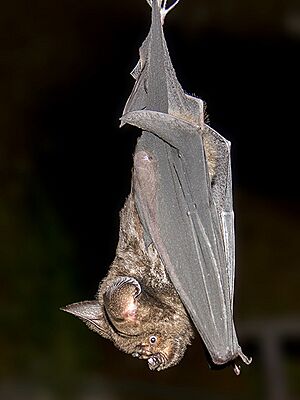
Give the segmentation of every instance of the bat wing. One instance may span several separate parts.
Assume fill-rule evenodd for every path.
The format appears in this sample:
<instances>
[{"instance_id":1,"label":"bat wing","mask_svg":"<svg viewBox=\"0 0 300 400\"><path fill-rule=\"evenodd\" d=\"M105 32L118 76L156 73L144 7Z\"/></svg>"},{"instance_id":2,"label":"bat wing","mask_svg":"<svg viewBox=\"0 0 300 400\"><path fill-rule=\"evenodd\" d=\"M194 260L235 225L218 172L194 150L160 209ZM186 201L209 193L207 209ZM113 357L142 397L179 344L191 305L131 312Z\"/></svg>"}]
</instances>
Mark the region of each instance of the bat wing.
<instances>
[{"instance_id":1,"label":"bat wing","mask_svg":"<svg viewBox=\"0 0 300 400\"><path fill-rule=\"evenodd\" d=\"M234 234L229 142L204 123L202 100L186 95L179 84L169 56L161 25L161 15L158 2L152 1L152 23L150 32L140 51L140 61L135 70L136 82L133 91L126 104L121 121L139 127L143 132L135 150L133 190L138 212L144 228L147 243L153 241L165 265L170 278L208 350L214 363L224 364L240 356L247 364L250 360L244 356L238 343L233 320L234 252ZM235 367L237 374L239 369Z\"/></svg>"},{"instance_id":2,"label":"bat wing","mask_svg":"<svg viewBox=\"0 0 300 400\"><path fill-rule=\"evenodd\" d=\"M234 218L232 194L232 178L231 173L230 142L228 141L217 132L207 125L205 125L203 139L204 137L204 148L208 157L210 153L213 153L214 159L213 171L210 174L210 181L211 193L215 207L220 221L225 253L226 263L226 270L228 274L231 303L231 308L233 308L234 282L235 264L235 246L234 223Z\"/></svg>"}]
</instances>

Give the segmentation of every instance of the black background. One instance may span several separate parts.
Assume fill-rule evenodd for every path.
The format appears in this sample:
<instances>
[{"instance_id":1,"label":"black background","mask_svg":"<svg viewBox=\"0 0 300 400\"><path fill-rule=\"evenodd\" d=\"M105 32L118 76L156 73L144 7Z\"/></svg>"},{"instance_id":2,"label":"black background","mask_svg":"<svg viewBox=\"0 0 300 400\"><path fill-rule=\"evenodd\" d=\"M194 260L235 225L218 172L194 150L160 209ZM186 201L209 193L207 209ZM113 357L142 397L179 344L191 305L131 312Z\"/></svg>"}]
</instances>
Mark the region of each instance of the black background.
<instances>
[{"instance_id":1,"label":"black background","mask_svg":"<svg viewBox=\"0 0 300 400\"><path fill-rule=\"evenodd\" d=\"M282 330L279 341L283 359L281 377L291 397L299 395L299 331L287 336L285 326L299 319L299 239L298 146L300 18L300 9L292 2L234 0L202 1L183 0L166 19L165 28L170 54L180 82L186 91L206 100L211 126L232 142L232 154L237 236L237 269L235 314L245 352L255 356L252 366L243 368L241 378L236 378L230 369L215 372L209 371L199 339L195 342L180 365L163 373L150 373L145 364L117 351L111 344L91 333L80 322L58 311L61 305L94 297L99 283L113 258L118 236L118 214L130 189L132 158L138 131L130 127L118 128L120 115L134 82L129 75L138 58L138 49L149 28L151 10L143 0L113 1L88 0L84 2L64 0L57 2L44 0L37 2L14 2L3 4L0 18L1 58L0 81L0 172L1 176L0 203L0 270L1 334L0 397L4 399L84 399L171 398L247 399L272 397L267 377L274 372L266 369L258 327L262 324L264 332L275 324Z\"/></svg>"}]
</instances>

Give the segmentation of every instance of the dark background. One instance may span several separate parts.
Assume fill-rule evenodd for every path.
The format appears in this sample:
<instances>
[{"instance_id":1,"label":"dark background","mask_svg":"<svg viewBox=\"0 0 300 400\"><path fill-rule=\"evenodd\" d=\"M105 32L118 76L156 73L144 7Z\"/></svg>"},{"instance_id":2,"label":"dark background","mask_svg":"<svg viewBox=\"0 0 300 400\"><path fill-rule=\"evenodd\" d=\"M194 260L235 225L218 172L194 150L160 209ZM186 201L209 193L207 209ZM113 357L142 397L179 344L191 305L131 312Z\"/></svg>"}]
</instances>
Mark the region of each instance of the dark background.
<instances>
[{"instance_id":1,"label":"dark background","mask_svg":"<svg viewBox=\"0 0 300 400\"><path fill-rule=\"evenodd\" d=\"M180 365L161 373L149 372L146 364L116 350L113 345L91 332L78 320L59 311L60 306L79 300L92 299L113 258L118 236L118 214L130 189L132 158L138 131L130 127L118 128L119 117L134 82L129 75L138 58L138 49L149 28L150 9L144 0L5 1L1 6L0 21L0 302L0 399L57 399L88 400L151 399L251 399L292 400L300 397L299 258L299 151L298 138L299 134L300 8L297 1L261 0L183 0L166 19L165 28L171 57L179 79L186 91L199 96L207 102L211 125L232 142L233 171L237 240L237 267L235 313L237 328L244 351L255 359L250 367L243 366L241 376L237 379L230 368L218 371L209 370L200 341L196 339Z\"/></svg>"}]
</instances>

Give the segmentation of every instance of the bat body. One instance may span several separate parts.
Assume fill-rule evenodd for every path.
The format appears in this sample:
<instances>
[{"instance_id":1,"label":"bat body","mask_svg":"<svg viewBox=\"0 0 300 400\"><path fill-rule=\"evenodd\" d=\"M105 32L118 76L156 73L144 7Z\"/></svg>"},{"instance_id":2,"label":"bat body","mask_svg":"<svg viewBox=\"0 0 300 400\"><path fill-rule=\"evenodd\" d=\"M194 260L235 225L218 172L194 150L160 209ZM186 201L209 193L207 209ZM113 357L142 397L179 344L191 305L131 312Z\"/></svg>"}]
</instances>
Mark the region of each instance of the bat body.
<instances>
[{"instance_id":1,"label":"bat body","mask_svg":"<svg viewBox=\"0 0 300 400\"><path fill-rule=\"evenodd\" d=\"M119 241L114 261L110 267L109 273L100 284L97 300L71 304L62 309L79 317L93 330L102 336L111 340L119 349L136 357L148 360L149 368L159 370L167 368L179 362L193 336L193 329L188 316L176 290L168 277L164 266L153 244L146 247L144 240L144 231L135 205L133 193L131 192L121 213Z\"/></svg>"},{"instance_id":2,"label":"bat body","mask_svg":"<svg viewBox=\"0 0 300 400\"><path fill-rule=\"evenodd\" d=\"M113 341L118 348L137 357L147 359L150 368L160 370L176 364L182 357L193 336L194 326L199 333L209 352L213 363L220 365L233 362L235 372L239 374L239 368L234 360L239 357L248 365L251 361L243 353L238 343L233 320L233 306L235 259L234 248L234 217L232 205L232 192L230 154L230 143L205 123L203 100L185 94L177 79L169 55L162 28L166 14L177 2L166 10L166 1L152 0L152 22L149 34L140 49L140 59L132 74L136 80L133 90L126 104L121 121L135 126L143 130L135 149L132 186L131 191L121 215L119 242L115 259L106 278L101 283L96 301L77 303L67 306L65 310L81 318L94 330Z\"/></svg>"}]
</instances>

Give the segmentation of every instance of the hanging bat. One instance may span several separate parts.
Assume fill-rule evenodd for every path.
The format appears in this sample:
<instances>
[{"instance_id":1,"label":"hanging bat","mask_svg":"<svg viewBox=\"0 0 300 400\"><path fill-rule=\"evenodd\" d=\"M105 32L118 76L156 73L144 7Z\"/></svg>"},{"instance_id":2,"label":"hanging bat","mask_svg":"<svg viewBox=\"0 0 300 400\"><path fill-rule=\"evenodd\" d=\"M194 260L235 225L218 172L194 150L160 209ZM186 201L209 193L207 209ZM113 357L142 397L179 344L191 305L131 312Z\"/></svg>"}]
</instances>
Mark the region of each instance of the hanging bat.
<instances>
[{"instance_id":1,"label":"hanging bat","mask_svg":"<svg viewBox=\"0 0 300 400\"><path fill-rule=\"evenodd\" d=\"M163 370L178 363L192 339L195 331L199 333L214 364L221 365L231 363L237 375L241 371L236 361L239 356L245 364L250 364L251 360L244 355L238 342L233 320L234 277L235 272L234 225L230 155L230 143L206 123L203 100L186 94L179 83L170 59L163 31L163 25L166 15L179 1L167 8L165 0L147 0L152 7L152 21L150 31L140 49L139 61L132 74L136 81L121 118L121 125L126 123L140 128L142 132L135 150L131 192L120 215L120 231L116 255L107 275L100 284L96 300L74 303L62 309L80 318L93 330L111 341L121 350L147 361L151 370Z\"/></svg>"}]
</instances>

